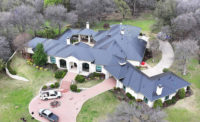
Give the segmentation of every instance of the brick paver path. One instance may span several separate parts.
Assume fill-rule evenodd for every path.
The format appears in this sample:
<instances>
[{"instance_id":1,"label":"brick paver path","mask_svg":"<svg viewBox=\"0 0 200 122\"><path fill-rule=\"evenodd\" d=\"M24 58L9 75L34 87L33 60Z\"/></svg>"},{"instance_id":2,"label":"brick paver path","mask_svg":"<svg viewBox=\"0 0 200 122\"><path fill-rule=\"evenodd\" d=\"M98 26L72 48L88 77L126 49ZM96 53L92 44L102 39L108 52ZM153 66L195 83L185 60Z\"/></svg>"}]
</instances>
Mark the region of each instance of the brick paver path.
<instances>
[{"instance_id":1,"label":"brick paver path","mask_svg":"<svg viewBox=\"0 0 200 122\"><path fill-rule=\"evenodd\" d=\"M62 94L62 98L61 99L57 99L61 104L60 106L56 108L51 108L50 106L50 102L53 100L45 101L40 100L39 96L37 96L30 102L29 107L29 109L30 115L33 111L34 113L32 116L36 119L43 122L47 122L48 121L43 118L41 118L38 114L39 109L41 108L45 108L50 110L59 116L59 122L76 122L76 118L78 114L81 109L82 105L89 99L97 95L114 88L116 84L116 82L114 78L110 78L90 88L79 93L75 93L70 91ZM63 88L62 86L61 84L61 88Z\"/></svg>"},{"instance_id":2,"label":"brick paver path","mask_svg":"<svg viewBox=\"0 0 200 122\"><path fill-rule=\"evenodd\" d=\"M66 92L70 90L70 85L72 81L73 80L74 80L77 74L70 72L68 72L64 78L63 78L61 82L60 89L62 93Z\"/></svg>"}]
</instances>

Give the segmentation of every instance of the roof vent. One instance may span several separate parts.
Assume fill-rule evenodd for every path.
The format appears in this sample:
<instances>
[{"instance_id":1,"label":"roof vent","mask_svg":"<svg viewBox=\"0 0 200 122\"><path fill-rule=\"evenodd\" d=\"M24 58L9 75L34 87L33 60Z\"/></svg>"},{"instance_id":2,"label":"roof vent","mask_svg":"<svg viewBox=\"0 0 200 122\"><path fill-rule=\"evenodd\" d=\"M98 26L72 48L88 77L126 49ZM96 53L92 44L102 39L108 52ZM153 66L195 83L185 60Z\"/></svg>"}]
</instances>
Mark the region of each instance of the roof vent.
<instances>
[{"instance_id":1,"label":"roof vent","mask_svg":"<svg viewBox=\"0 0 200 122\"><path fill-rule=\"evenodd\" d=\"M120 62L118 63L122 66L126 64L126 62Z\"/></svg>"},{"instance_id":2,"label":"roof vent","mask_svg":"<svg viewBox=\"0 0 200 122\"><path fill-rule=\"evenodd\" d=\"M156 93L158 96L162 94L163 86L160 84L159 84L156 89Z\"/></svg>"}]
</instances>

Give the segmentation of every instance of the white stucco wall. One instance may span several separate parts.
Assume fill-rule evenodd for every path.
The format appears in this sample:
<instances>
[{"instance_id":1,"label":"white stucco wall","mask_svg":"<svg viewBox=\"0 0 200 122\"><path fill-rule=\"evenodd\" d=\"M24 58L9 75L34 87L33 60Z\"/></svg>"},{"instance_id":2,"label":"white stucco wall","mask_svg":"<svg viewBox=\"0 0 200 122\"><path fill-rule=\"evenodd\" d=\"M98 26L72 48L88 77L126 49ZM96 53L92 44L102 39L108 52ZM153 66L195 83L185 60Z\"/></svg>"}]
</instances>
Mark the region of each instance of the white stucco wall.
<instances>
[{"instance_id":1,"label":"white stucco wall","mask_svg":"<svg viewBox=\"0 0 200 122\"><path fill-rule=\"evenodd\" d=\"M32 49L32 48L25 47L25 51L28 53L33 54L34 53Z\"/></svg>"},{"instance_id":2,"label":"white stucco wall","mask_svg":"<svg viewBox=\"0 0 200 122\"><path fill-rule=\"evenodd\" d=\"M116 88L123 88L123 84L118 80L117 79Z\"/></svg>"},{"instance_id":3,"label":"white stucco wall","mask_svg":"<svg viewBox=\"0 0 200 122\"><path fill-rule=\"evenodd\" d=\"M140 62L131 60L128 60L128 62L132 64L134 66L140 66Z\"/></svg>"}]
</instances>

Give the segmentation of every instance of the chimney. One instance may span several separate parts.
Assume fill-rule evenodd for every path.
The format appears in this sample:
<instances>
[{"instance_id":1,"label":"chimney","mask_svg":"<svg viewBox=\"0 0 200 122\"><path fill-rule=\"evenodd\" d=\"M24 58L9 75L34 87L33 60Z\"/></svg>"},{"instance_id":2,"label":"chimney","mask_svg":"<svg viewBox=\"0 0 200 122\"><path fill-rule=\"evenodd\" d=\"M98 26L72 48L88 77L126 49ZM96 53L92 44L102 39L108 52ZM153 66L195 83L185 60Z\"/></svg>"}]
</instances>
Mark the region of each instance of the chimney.
<instances>
[{"instance_id":1,"label":"chimney","mask_svg":"<svg viewBox=\"0 0 200 122\"><path fill-rule=\"evenodd\" d=\"M163 88L161 84L160 84L157 86L156 93L158 96L162 94L162 92Z\"/></svg>"},{"instance_id":2,"label":"chimney","mask_svg":"<svg viewBox=\"0 0 200 122\"><path fill-rule=\"evenodd\" d=\"M67 45L70 45L71 44L70 39L68 36L66 40Z\"/></svg>"},{"instance_id":3,"label":"chimney","mask_svg":"<svg viewBox=\"0 0 200 122\"><path fill-rule=\"evenodd\" d=\"M86 22L86 29L89 29L90 27L89 22Z\"/></svg>"},{"instance_id":4,"label":"chimney","mask_svg":"<svg viewBox=\"0 0 200 122\"><path fill-rule=\"evenodd\" d=\"M121 30L121 35L124 35L125 33L125 31L123 27Z\"/></svg>"}]
</instances>

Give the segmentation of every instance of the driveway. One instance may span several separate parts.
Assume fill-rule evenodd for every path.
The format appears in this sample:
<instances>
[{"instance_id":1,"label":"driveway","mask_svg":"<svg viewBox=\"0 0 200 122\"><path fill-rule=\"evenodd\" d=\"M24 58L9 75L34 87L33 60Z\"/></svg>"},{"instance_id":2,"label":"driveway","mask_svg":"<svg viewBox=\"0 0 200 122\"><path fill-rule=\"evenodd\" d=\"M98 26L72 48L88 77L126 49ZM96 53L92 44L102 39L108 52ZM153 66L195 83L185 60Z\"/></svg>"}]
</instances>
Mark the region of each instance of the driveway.
<instances>
[{"instance_id":1,"label":"driveway","mask_svg":"<svg viewBox=\"0 0 200 122\"><path fill-rule=\"evenodd\" d=\"M151 68L146 70L142 70L142 72L149 76L149 77L163 73L163 69L166 68L170 68L173 63L174 59L174 53L173 49L171 45L168 41L160 41L162 40L159 41L160 45L159 49L160 49L162 53L162 57L159 63L155 66Z\"/></svg>"},{"instance_id":2,"label":"driveway","mask_svg":"<svg viewBox=\"0 0 200 122\"><path fill-rule=\"evenodd\" d=\"M81 109L82 106L87 100L104 92L114 88L116 84L116 83L115 79L111 78L108 79L90 88L79 93L76 93L69 91L62 94L63 95L61 99L57 99L61 104L59 107L55 108L50 107L50 102L54 100L44 101L40 100L39 96L37 96L30 102L29 107L29 109L30 115L33 111L34 113L32 116L36 119L43 122L48 122L48 121L38 115L38 112L40 108L46 108L50 110L59 116L59 122L76 122L76 118Z\"/></svg>"}]
</instances>

